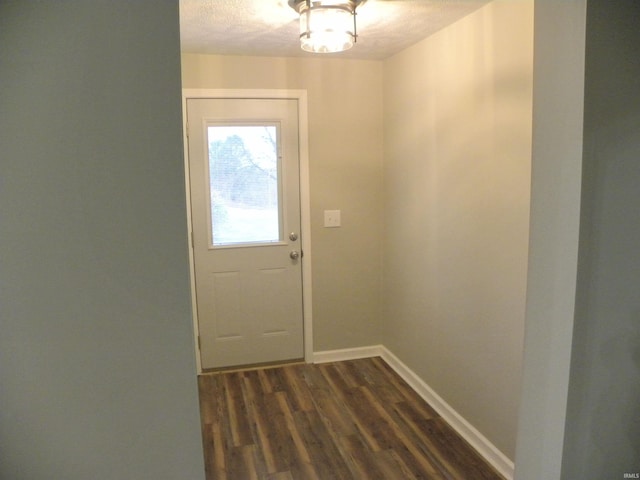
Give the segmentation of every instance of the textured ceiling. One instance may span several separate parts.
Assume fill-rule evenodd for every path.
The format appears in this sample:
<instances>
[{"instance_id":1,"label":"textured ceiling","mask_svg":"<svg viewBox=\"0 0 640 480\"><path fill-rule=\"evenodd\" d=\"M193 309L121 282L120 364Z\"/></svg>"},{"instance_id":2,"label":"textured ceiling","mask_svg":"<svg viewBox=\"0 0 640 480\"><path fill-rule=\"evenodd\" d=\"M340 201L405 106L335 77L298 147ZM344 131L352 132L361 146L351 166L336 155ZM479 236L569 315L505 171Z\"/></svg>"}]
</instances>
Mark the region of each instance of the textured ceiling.
<instances>
[{"instance_id":1,"label":"textured ceiling","mask_svg":"<svg viewBox=\"0 0 640 480\"><path fill-rule=\"evenodd\" d=\"M319 55L303 52L299 46L298 18L295 11L289 7L286 0L179 0L182 52L233 55L282 56L300 56ZM351 50L327 56L366 59L384 59L423 39L486 4L490 0L367 0L357 11L358 42Z\"/></svg>"}]
</instances>

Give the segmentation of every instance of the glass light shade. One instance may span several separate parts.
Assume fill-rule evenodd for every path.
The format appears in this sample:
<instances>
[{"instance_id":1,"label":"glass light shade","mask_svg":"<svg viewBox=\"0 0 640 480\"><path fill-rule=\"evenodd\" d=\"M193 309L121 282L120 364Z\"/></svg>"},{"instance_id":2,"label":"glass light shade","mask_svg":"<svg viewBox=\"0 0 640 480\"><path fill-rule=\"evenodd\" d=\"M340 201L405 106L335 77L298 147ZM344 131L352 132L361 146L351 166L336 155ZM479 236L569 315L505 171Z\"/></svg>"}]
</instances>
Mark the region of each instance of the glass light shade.
<instances>
[{"instance_id":1,"label":"glass light shade","mask_svg":"<svg viewBox=\"0 0 640 480\"><path fill-rule=\"evenodd\" d=\"M352 47L355 41L354 15L352 10L345 6L315 4L310 7L303 8L300 14L300 32L301 48L306 51L316 53L328 53L344 51Z\"/></svg>"}]
</instances>

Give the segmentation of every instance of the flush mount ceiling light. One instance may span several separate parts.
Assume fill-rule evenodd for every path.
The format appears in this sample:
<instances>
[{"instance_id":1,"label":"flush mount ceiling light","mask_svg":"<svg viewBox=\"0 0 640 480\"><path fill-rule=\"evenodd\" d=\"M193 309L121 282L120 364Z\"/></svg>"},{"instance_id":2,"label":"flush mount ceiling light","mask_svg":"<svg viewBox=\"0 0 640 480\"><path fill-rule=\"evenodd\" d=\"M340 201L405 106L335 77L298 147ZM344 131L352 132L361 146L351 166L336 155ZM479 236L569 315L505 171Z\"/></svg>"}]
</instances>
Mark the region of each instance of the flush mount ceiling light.
<instances>
[{"instance_id":1,"label":"flush mount ceiling light","mask_svg":"<svg viewBox=\"0 0 640 480\"><path fill-rule=\"evenodd\" d=\"M289 5L300 14L300 36L301 48L306 51L316 53L329 53L338 52L350 49L356 41L356 7L367 0L289 0Z\"/></svg>"}]
</instances>

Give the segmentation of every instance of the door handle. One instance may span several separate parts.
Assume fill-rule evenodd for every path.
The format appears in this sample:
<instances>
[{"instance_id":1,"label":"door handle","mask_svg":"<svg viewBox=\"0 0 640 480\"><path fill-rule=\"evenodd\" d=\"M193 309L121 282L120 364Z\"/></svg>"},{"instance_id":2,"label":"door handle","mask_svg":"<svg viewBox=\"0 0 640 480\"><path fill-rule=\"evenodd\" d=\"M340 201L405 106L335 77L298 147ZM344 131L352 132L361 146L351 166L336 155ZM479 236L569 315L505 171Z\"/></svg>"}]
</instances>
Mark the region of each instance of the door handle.
<instances>
[{"instance_id":1,"label":"door handle","mask_svg":"<svg viewBox=\"0 0 640 480\"><path fill-rule=\"evenodd\" d=\"M300 257L300 253L298 251L294 250L292 251L291 251L289 255L291 259L296 260Z\"/></svg>"}]
</instances>

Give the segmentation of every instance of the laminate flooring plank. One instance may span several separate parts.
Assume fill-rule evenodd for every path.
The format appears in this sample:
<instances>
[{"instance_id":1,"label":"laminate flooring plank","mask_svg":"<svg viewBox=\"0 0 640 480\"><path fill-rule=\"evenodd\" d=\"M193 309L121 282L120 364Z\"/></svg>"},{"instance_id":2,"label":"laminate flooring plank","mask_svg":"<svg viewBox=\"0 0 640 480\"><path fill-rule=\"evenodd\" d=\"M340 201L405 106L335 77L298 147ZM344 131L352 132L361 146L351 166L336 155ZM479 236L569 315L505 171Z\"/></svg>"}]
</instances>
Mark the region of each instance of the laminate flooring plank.
<instances>
[{"instance_id":1,"label":"laminate flooring plank","mask_svg":"<svg viewBox=\"0 0 640 480\"><path fill-rule=\"evenodd\" d=\"M233 441L233 446L237 447L252 444L253 442L248 421L246 406L242 389L242 384L243 372L233 372L224 376L229 425Z\"/></svg>"},{"instance_id":2,"label":"laminate flooring plank","mask_svg":"<svg viewBox=\"0 0 640 480\"><path fill-rule=\"evenodd\" d=\"M397 445L399 440L395 426L384 417L380 415L380 411L376 401L368 393L367 387L359 387L350 391L350 394L346 403L354 416L359 418L359 424L363 432L369 446L373 451L385 450L390 449ZM373 438L373 442L369 441Z\"/></svg>"},{"instance_id":3,"label":"laminate flooring plank","mask_svg":"<svg viewBox=\"0 0 640 480\"><path fill-rule=\"evenodd\" d=\"M257 473L252 467L250 459L251 455L247 451L251 446L244 445L242 446L235 446L230 448L227 453L228 471L227 477L231 480L241 479L252 480L257 480Z\"/></svg>"},{"instance_id":4,"label":"laminate flooring plank","mask_svg":"<svg viewBox=\"0 0 640 480\"><path fill-rule=\"evenodd\" d=\"M335 438L350 435L356 433L356 426L352 416L343 403L337 397L335 393L325 389L317 388L312 389L313 397L313 401L315 409L329 433Z\"/></svg>"},{"instance_id":5,"label":"laminate flooring plank","mask_svg":"<svg viewBox=\"0 0 640 480\"><path fill-rule=\"evenodd\" d=\"M266 394L267 393L271 393L273 392L273 388L265 370L261 369L256 371L262 387L263 392Z\"/></svg>"},{"instance_id":6,"label":"laminate flooring plank","mask_svg":"<svg viewBox=\"0 0 640 480\"><path fill-rule=\"evenodd\" d=\"M299 365L295 365L293 366L288 366L283 368L284 377L288 386L287 392L288 391L292 409L295 411L310 411L314 408L312 396L309 387L302 374L305 366Z\"/></svg>"},{"instance_id":7,"label":"laminate flooring plank","mask_svg":"<svg viewBox=\"0 0 640 480\"><path fill-rule=\"evenodd\" d=\"M290 437L294 446L298 463L303 464L310 464L311 460L303 439L294 420L287 396L282 391L275 394L280 408L283 413L283 417Z\"/></svg>"},{"instance_id":8,"label":"laminate flooring plank","mask_svg":"<svg viewBox=\"0 0 640 480\"><path fill-rule=\"evenodd\" d=\"M388 379L385 373L381 371L371 359L365 359L368 361L359 361L358 368L362 369L369 384L370 389L376 393L384 403L393 404L407 399Z\"/></svg>"},{"instance_id":9,"label":"laminate flooring plank","mask_svg":"<svg viewBox=\"0 0 640 480\"><path fill-rule=\"evenodd\" d=\"M216 379L216 385L217 391L215 397L215 417L211 427L213 432L214 450L215 466L217 470L227 471L229 458L229 453L234 446L234 436L232 432L232 423L229 413L227 388L228 378L225 376L221 376Z\"/></svg>"},{"instance_id":10,"label":"laminate flooring plank","mask_svg":"<svg viewBox=\"0 0 640 480\"><path fill-rule=\"evenodd\" d=\"M314 480L327 480L318 476L318 475L314 467L310 464L294 464L291 468L291 474L294 479Z\"/></svg>"},{"instance_id":11,"label":"laminate flooring plank","mask_svg":"<svg viewBox=\"0 0 640 480\"><path fill-rule=\"evenodd\" d=\"M277 391L266 396L263 403L264 413L268 421L267 426L266 437L269 443L269 447L272 453L277 472L286 471L291 471L296 462L296 452L295 447L286 426L286 421L277 399Z\"/></svg>"},{"instance_id":12,"label":"laminate flooring plank","mask_svg":"<svg viewBox=\"0 0 640 480\"><path fill-rule=\"evenodd\" d=\"M264 401L267 395L273 395L262 391L263 385L257 371L249 371L244 377L244 385L245 399L247 406L247 412L254 442L258 445L258 454L260 454L264 462L266 471L271 474L278 473L278 466L272 446L275 440L271 427Z\"/></svg>"},{"instance_id":13,"label":"laminate flooring plank","mask_svg":"<svg viewBox=\"0 0 640 480\"><path fill-rule=\"evenodd\" d=\"M213 452L214 448L214 438L211 424L204 424L202 427L202 439L203 447L205 452ZM204 455L204 465L206 478L214 478L216 468L214 455Z\"/></svg>"},{"instance_id":14,"label":"laminate flooring plank","mask_svg":"<svg viewBox=\"0 0 640 480\"><path fill-rule=\"evenodd\" d=\"M285 471L287 472L279 472L272 474L268 475L265 480L295 480L289 471Z\"/></svg>"},{"instance_id":15,"label":"laminate flooring plank","mask_svg":"<svg viewBox=\"0 0 640 480\"><path fill-rule=\"evenodd\" d=\"M365 479L369 480L380 479L384 479L384 475L382 471L379 467L375 457L375 453L370 450L360 435L351 435L339 438L339 447L344 453L346 462L349 467L354 479Z\"/></svg>"},{"instance_id":16,"label":"laminate flooring plank","mask_svg":"<svg viewBox=\"0 0 640 480\"><path fill-rule=\"evenodd\" d=\"M350 370L359 378L361 378L361 384L370 386L379 383L381 378L380 374L375 367L371 368L374 365L369 358L365 359L357 359L346 362Z\"/></svg>"},{"instance_id":17,"label":"laminate flooring plank","mask_svg":"<svg viewBox=\"0 0 640 480\"><path fill-rule=\"evenodd\" d=\"M216 397L214 393L214 389L213 384L215 381L214 377L207 375L200 375L198 379L199 403L200 407L200 416L202 424L211 424L214 418L215 410Z\"/></svg>"},{"instance_id":18,"label":"laminate flooring plank","mask_svg":"<svg viewBox=\"0 0 640 480\"><path fill-rule=\"evenodd\" d=\"M301 371L300 375L310 390L323 389L330 390L330 387L322 374L321 370L320 365L312 364L308 364L301 367Z\"/></svg>"},{"instance_id":19,"label":"laminate flooring plank","mask_svg":"<svg viewBox=\"0 0 640 480\"><path fill-rule=\"evenodd\" d=\"M243 447L243 454L250 476L249 478L257 480L266 478L268 475L261 450L255 445L248 445Z\"/></svg>"},{"instance_id":20,"label":"laminate flooring plank","mask_svg":"<svg viewBox=\"0 0 640 480\"><path fill-rule=\"evenodd\" d=\"M327 380L345 407L348 414L350 415L357 430L371 450L376 451L382 450L383 447L379 444L376 438L376 431L372 427L373 420L371 417L371 412L364 409L358 403L356 388L350 388L339 373L336 368L330 365L328 366L323 365L321 369Z\"/></svg>"},{"instance_id":21,"label":"laminate flooring plank","mask_svg":"<svg viewBox=\"0 0 640 480\"><path fill-rule=\"evenodd\" d=\"M214 478L224 480L227 478L226 470L227 472L226 457L225 452L229 447L224 440L221 425L217 422L211 425L211 430L213 445L213 449L209 451L209 455L205 455L205 464L211 462L213 466L212 470L214 473L212 477L206 477L209 478Z\"/></svg>"},{"instance_id":22,"label":"laminate flooring plank","mask_svg":"<svg viewBox=\"0 0 640 480\"><path fill-rule=\"evenodd\" d=\"M344 361L333 364L334 368L338 371L344 382L349 388L356 388L368 384L367 380L362 373L356 366L356 361Z\"/></svg>"},{"instance_id":23,"label":"laminate flooring plank","mask_svg":"<svg viewBox=\"0 0 640 480\"><path fill-rule=\"evenodd\" d=\"M255 370L244 372L242 379L242 390L245 401L264 398L264 396L271 393L271 389L265 389L265 386L260 377L260 371Z\"/></svg>"},{"instance_id":24,"label":"laminate flooring plank","mask_svg":"<svg viewBox=\"0 0 640 480\"><path fill-rule=\"evenodd\" d=\"M333 437L328 430L317 412L313 411L301 411L295 413L295 421L298 426L310 456L311 462L314 466L320 478L324 479L347 480L351 480L353 477L344 459L341 451L337 448L335 439L340 437Z\"/></svg>"},{"instance_id":25,"label":"laminate flooring plank","mask_svg":"<svg viewBox=\"0 0 640 480\"><path fill-rule=\"evenodd\" d=\"M284 366L279 368L271 368L263 370L265 375L269 381L273 392L286 391L287 387L286 380L283 371L288 366Z\"/></svg>"},{"instance_id":26,"label":"laminate flooring plank","mask_svg":"<svg viewBox=\"0 0 640 480\"><path fill-rule=\"evenodd\" d=\"M376 453L376 460L378 467L382 473L384 479L401 479L405 480L410 479L418 479L431 478L426 476L416 467L410 468L405 462L400 454L395 450L387 450ZM439 479L441 477L435 477Z\"/></svg>"}]
</instances>

